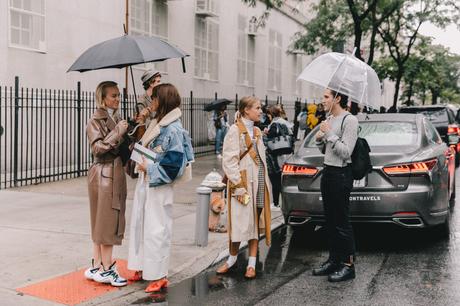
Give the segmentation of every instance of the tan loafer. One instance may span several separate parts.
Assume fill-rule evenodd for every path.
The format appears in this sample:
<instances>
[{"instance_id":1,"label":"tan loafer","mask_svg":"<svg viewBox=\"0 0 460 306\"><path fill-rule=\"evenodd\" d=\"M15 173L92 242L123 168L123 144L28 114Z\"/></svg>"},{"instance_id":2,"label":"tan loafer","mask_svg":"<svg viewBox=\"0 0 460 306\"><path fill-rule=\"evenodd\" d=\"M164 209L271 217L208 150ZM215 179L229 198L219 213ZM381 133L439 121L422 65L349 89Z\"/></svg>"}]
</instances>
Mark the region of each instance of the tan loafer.
<instances>
[{"instance_id":1,"label":"tan loafer","mask_svg":"<svg viewBox=\"0 0 460 306\"><path fill-rule=\"evenodd\" d=\"M224 263L223 265L219 267L216 271L217 274L225 274L229 272L230 268L229 268L227 263Z\"/></svg>"},{"instance_id":2,"label":"tan loafer","mask_svg":"<svg viewBox=\"0 0 460 306\"><path fill-rule=\"evenodd\" d=\"M256 276L256 272L254 268L252 267L248 267L246 270L246 272L244 276L245 278L250 279L254 279Z\"/></svg>"}]
</instances>

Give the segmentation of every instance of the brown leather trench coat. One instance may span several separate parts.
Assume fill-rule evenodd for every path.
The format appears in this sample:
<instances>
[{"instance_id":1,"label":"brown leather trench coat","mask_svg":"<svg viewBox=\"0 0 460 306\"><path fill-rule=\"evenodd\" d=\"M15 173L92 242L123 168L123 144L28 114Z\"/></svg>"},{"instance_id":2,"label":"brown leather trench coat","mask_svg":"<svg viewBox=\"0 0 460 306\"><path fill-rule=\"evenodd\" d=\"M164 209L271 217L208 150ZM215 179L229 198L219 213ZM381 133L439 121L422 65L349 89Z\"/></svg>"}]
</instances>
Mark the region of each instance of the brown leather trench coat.
<instances>
[{"instance_id":1,"label":"brown leather trench coat","mask_svg":"<svg viewBox=\"0 0 460 306\"><path fill-rule=\"evenodd\" d=\"M117 124L120 120L116 115L113 120L105 109L97 109L88 123L86 130L93 157L93 163L88 172L88 186L90 205L91 227L92 241L97 244L110 245L120 245L124 236L125 226L125 213L127 189L125 173L123 167L118 148L123 141L123 137L126 133L126 129Z\"/></svg>"}]
</instances>

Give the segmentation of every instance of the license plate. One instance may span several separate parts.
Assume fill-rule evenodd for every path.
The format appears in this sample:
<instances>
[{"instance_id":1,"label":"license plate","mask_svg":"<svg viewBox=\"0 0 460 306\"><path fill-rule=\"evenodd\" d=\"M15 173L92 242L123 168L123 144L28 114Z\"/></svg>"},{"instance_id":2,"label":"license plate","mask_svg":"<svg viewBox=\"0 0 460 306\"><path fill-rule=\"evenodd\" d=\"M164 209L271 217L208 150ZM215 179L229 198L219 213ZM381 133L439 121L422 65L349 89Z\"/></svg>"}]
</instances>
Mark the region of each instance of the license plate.
<instances>
[{"instance_id":1,"label":"license plate","mask_svg":"<svg viewBox=\"0 0 460 306\"><path fill-rule=\"evenodd\" d=\"M364 179L358 180L354 180L353 185L353 187L360 188L360 187L364 187L366 186L367 178L367 177L362 178Z\"/></svg>"}]
</instances>

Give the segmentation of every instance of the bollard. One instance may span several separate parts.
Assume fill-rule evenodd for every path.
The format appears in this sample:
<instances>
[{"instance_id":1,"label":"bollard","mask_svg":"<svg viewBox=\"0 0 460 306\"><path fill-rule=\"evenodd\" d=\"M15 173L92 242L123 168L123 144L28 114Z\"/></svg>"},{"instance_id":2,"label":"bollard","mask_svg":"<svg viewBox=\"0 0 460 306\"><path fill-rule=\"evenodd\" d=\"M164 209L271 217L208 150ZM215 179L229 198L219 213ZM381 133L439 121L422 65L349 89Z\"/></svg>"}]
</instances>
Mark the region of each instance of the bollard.
<instances>
[{"instance_id":1,"label":"bollard","mask_svg":"<svg viewBox=\"0 0 460 306\"><path fill-rule=\"evenodd\" d=\"M206 247L208 243L208 226L209 210L210 196L212 189L205 187L198 187L196 190L198 197L196 212L195 237L195 245L202 247Z\"/></svg>"}]
</instances>

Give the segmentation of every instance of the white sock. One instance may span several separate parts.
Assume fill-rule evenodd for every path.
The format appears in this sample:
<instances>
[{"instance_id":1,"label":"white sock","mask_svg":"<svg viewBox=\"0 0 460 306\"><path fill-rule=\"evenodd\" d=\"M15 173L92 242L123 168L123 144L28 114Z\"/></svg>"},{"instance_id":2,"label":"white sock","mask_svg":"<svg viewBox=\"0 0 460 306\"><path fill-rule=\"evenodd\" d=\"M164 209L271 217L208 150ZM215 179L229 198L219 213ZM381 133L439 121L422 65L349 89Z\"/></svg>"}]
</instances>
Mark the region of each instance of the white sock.
<instances>
[{"instance_id":1,"label":"white sock","mask_svg":"<svg viewBox=\"0 0 460 306\"><path fill-rule=\"evenodd\" d=\"M255 269L256 263L256 257L251 257L250 255L248 262L248 266L247 266L248 268L251 267Z\"/></svg>"},{"instance_id":2,"label":"white sock","mask_svg":"<svg viewBox=\"0 0 460 306\"><path fill-rule=\"evenodd\" d=\"M227 265L229 268L233 266L236 262L237 260L237 256L229 255L229 256L226 263L227 263Z\"/></svg>"}]
</instances>

